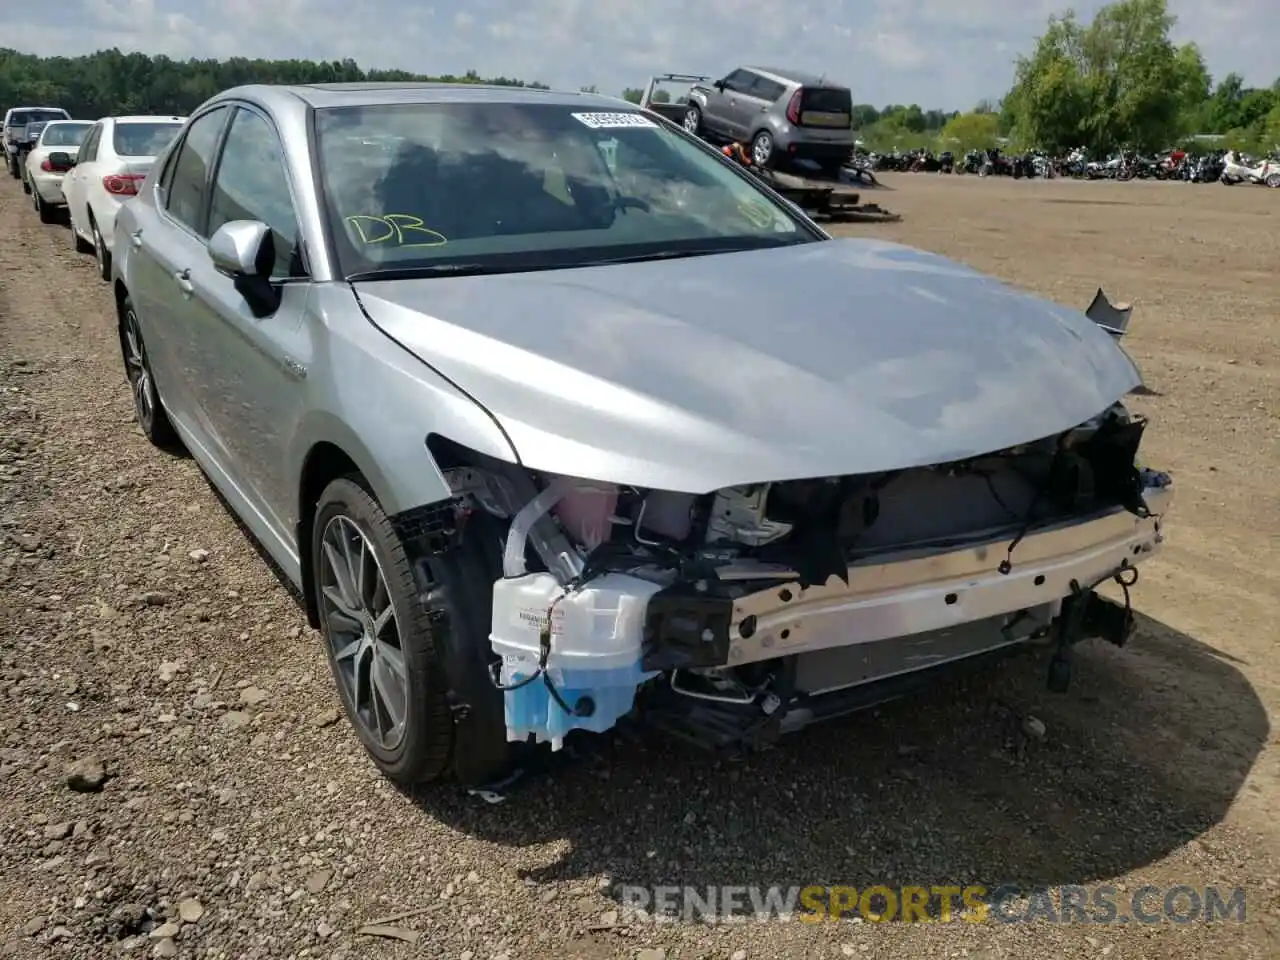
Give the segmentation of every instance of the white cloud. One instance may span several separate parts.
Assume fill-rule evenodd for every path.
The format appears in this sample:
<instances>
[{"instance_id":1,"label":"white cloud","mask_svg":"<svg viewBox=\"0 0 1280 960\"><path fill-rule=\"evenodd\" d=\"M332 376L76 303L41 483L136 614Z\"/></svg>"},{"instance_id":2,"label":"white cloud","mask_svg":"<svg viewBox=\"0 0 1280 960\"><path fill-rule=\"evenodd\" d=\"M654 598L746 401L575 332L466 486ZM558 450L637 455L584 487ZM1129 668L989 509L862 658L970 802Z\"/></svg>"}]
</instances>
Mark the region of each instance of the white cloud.
<instances>
[{"instance_id":1,"label":"white cloud","mask_svg":"<svg viewBox=\"0 0 1280 960\"><path fill-rule=\"evenodd\" d=\"M590 83L609 93L640 84L651 73L671 71L720 75L739 63L754 62L813 70L851 84L860 103L918 103L925 107L966 108L981 99L1001 97L1011 83L1013 56L1029 49L1051 13L1074 5L1082 19L1091 16L1103 0L790 0L705 0L695 3L660 0L624 5L608 0L166 0L67 0L55 6L12 3L0 15L0 45L43 54L78 54L109 46L179 57L303 57L356 60L365 66L392 67L427 73L466 72L534 79L570 89ZM1270 84L1280 72L1280 22L1273 15L1274 0L1169 0L1179 18L1178 37L1199 42L1216 77L1236 70L1251 84Z\"/></svg>"}]
</instances>

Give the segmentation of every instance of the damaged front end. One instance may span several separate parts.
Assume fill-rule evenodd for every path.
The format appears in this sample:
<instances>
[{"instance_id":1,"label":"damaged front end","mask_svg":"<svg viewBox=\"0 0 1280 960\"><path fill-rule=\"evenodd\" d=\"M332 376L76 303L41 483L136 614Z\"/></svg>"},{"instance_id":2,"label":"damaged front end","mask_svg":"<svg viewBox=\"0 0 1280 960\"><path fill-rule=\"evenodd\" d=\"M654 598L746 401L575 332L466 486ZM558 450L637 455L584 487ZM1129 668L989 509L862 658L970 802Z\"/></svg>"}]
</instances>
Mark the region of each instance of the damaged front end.
<instances>
[{"instance_id":1,"label":"damaged front end","mask_svg":"<svg viewBox=\"0 0 1280 960\"><path fill-rule=\"evenodd\" d=\"M541 474L497 461L446 472L458 500L507 521L502 577L494 583L491 630L492 682L503 691L508 741L550 742L556 750L570 730L606 731L633 715L695 743L714 748L744 746L898 695L943 665L1041 642L1054 647L1049 685L1061 690L1070 674L1070 647L1095 636L1123 645L1133 627L1127 597L1137 564L1158 549L1171 492L1169 476L1139 467L1137 456L1146 422L1120 404L1060 435L961 461L874 475L830 477L742 486L697 496ZM1124 606L1102 598L1094 589L1113 579L1124 587Z\"/></svg>"}]
</instances>

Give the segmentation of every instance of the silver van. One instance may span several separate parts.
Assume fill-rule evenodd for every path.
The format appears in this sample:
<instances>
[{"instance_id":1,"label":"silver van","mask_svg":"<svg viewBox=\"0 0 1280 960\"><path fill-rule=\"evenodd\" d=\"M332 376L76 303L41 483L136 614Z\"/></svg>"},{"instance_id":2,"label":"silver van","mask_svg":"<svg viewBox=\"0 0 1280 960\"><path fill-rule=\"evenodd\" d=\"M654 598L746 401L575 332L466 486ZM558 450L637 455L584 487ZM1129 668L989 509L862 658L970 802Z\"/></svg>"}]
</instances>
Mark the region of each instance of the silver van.
<instances>
[{"instance_id":1,"label":"silver van","mask_svg":"<svg viewBox=\"0 0 1280 960\"><path fill-rule=\"evenodd\" d=\"M712 84L697 84L690 89L682 124L687 131L714 140L749 143L752 162L758 166L778 166L792 160L814 160L827 174L835 174L851 160L855 145L851 90L820 76L797 71L756 67L741 67Z\"/></svg>"}]
</instances>

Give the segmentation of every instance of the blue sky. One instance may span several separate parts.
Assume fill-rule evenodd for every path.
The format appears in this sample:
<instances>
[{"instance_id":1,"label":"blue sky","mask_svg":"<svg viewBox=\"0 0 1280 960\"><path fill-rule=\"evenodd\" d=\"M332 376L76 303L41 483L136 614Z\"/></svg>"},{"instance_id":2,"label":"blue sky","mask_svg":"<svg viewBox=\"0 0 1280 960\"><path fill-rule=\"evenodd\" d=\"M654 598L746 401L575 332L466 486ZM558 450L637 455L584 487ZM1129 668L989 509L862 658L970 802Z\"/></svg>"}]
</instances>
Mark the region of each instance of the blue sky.
<instances>
[{"instance_id":1,"label":"blue sky","mask_svg":"<svg viewBox=\"0 0 1280 960\"><path fill-rule=\"evenodd\" d=\"M761 62L823 72L852 86L858 103L918 103L926 108L967 109L982 98L999 98L1010 84L1014 56L1029 49L1051 13L1068 7L1070 0L646 0L625 4L612 0L69 0L47 5L14 1L0 15L0 46L44 54L77 54L108 46L181 57L355 58L362 66L395 67L427 73L478 71L574 88L591 83L613 95L657 72L723 73L741 62ZM1274 0L1169 0L1179 18L1178 37L1199 42L1215 77L1240 71L1248 84L1269 85L1280 73L1280 19L1274 15ZM1079 0L1074 7L1085 18L1101 5L1101 0Z\"/></svg>"}]
</instances>

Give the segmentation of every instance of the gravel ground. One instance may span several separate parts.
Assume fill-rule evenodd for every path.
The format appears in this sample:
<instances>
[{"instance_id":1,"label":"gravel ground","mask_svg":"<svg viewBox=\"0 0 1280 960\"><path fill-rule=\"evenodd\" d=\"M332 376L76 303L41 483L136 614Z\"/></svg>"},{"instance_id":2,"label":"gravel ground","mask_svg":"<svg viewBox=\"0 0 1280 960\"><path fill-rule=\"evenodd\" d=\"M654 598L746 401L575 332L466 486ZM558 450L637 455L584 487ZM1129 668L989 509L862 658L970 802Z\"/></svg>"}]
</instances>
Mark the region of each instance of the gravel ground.
<instances>
[{"instance_id":1,"label":"gravel ground","mask_svg":"<svg viewBox=\"0 0 1280 960\"><path fill-rule=\"evenodd\" d=\"M1268 716L1280 701L1273 652L1280 601L1280 508L1274 490L1280 456L1278 192L1176 185L977 182L976 178L899 176L877 201L906 215L904 224L861 229L957 256L1064 302L1085 305L1099 279L1117 299L1138 300L1130 346L1156 392L1141 405L1153 417L1147 455L1179 482L1169 547L1136 588L1141 633L1126 650L1090 646L1068 695L1047 694L1040 662L1017 661L980 680L953 680L925 697L810 731L743 763L714 763L656 740L581 760L493 805L444 787L407 796L379 779L339 715L321 647L301 613L189 459L166 457L147 446L132 420L108 292L62 226L40 226L15 182L0 182L0 914L0 956L576 958L1183 958L1280 956L1278 771ZM1144 884L1246 887L1246 924L655 924L618 912L620 884L1033 884L1117 884L1122 898Z\"/></svg>"}]
</instances>

